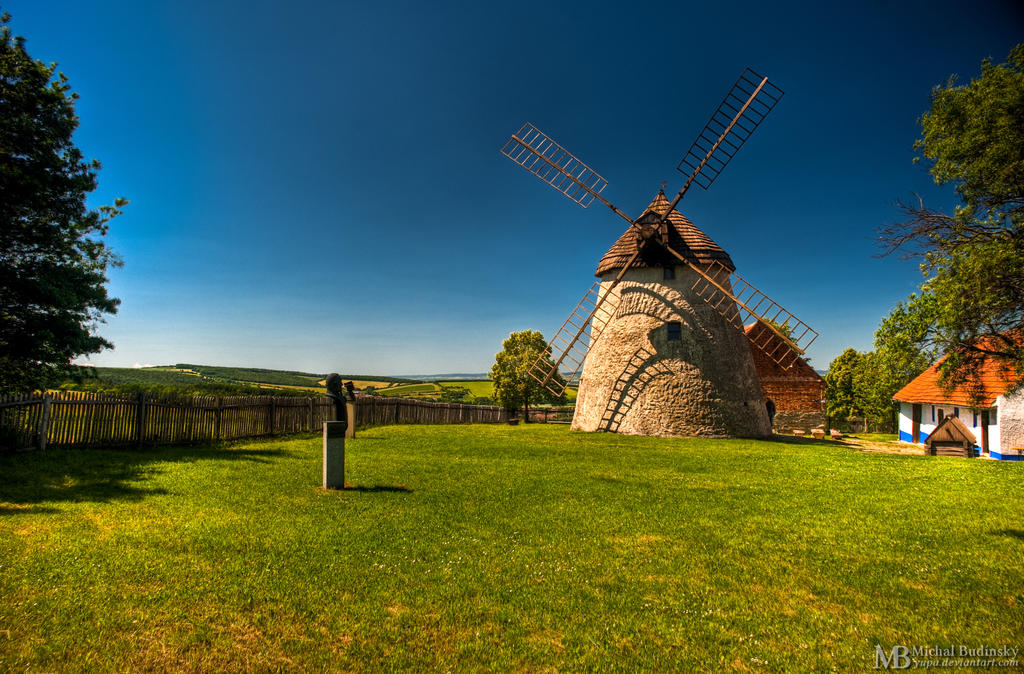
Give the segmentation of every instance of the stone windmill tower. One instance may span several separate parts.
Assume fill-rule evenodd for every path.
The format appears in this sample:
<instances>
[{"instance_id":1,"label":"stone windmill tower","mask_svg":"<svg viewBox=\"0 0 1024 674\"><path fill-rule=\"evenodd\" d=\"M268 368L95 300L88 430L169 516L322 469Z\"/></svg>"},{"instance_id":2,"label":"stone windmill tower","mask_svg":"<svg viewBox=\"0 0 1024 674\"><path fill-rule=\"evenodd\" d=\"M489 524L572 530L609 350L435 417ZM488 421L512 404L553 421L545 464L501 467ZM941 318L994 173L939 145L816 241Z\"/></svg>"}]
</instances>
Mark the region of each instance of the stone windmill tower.
<instances>
[{"instance_id":1,"label":"stone windmill tower","mask_svg":"<svg viewBox=\"0 0 1024 674\"><path fill-rule=\"evenodd\" d=\"M661 191L638 219L631 218L600 195L608 182L529 123L504 146L503 153L585 208L596 199L629 222L629 227L602 258L596 272L598 278L552 340L553 358L542 357L532 366L531 375L558 396L565 390L553 373L568 370L567 382L581 373L573 429L648 435L723 437L753 437L770 435L771 429L749 345L760 348L783 368L791 366L818 334L737 274L729 255L674 208L694 182L706 189L783 95L782 91L749 69L742 74L677 167L689 177L671 204ZM762 339L748 340L742 327L749 318L768 327Z\"/></svg>"}]
</instances>

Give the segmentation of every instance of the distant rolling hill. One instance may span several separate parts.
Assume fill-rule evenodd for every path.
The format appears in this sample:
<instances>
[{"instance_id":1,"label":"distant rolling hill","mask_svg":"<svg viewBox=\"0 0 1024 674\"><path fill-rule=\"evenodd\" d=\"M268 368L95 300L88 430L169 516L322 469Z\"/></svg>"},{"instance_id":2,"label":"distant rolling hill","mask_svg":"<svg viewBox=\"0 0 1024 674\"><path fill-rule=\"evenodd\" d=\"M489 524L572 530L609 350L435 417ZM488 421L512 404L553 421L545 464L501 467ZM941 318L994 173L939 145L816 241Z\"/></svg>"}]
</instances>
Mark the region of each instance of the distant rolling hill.
<instances>
[{"instance_id":1,"label":"distant rolling hill","mask_svg":"<svg viewBox=\"0 0 1024 674\"><path fill-rule=\"evenodd\" d=\"M319 395L324 393L323 382L326 374L284 370L179 363L174 365L139 368L95 367L92 371L96 376L81 382L65 381L60 388L80 390L216 395ZM403 376L341 374L344 381L353 381L358 390L382 395L430 400L481 402L494 396L493 384L485 373L452 373L440 375ZM575 387L567 390L569 401L575 400Z\"/></svg>"},{"instance_id":2,"label":"distant rolling hill","mask_svg":"<svg viewBox=\"0 0 1024 674\"><path fill-rule=\"evenodd\" d=\"M323 394L324 374L256 368L232 367L182 363L174 365L139 368L94 367L90 371L95 375L80 382L68 380L61 384L61 388L79 390L216 395L245 395L266 394L300 395ZM422 382L412 379L387 376L342 374L343 380L352 380L359 389L370 387L381 388Z\"/></svg>"}]
</instances>

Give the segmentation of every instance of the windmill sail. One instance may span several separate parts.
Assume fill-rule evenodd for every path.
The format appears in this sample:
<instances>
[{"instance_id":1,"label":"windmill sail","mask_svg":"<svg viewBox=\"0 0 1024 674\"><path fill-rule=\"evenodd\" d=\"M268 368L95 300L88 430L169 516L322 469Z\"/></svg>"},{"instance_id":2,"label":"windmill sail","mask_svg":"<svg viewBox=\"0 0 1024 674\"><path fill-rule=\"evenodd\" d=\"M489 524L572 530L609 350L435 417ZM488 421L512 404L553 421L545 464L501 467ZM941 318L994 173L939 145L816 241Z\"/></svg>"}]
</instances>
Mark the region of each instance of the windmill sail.
<instances>
[{"instance_id":1,"label":"windmill sail","mask_svg":"<svg viewBox=\"0 0 1024 674\"><path fill-rule=\"evenodd\" d=\"M763 77L748 68L739 78L677 166L677 170L689 176L683 192L694 182L706 190L717 177L748 138L783 96L783 91Z\"/></svg>"},{"instance_id":2,"label":"windmill sail","mask_svg":"<svg viewBox=\"0 0 1024 674\"><path fill-rule=\"evenodd\" d=\"M513 135L501 150L503 154L543 180L585 209L596 199L600 199L600 192L609 184L606 180L530 123L526 123L517 133Z\"/></svg>"},{"instance_id":3,"label":"windmill sail","mask_svg":"<svg viewBox=\"0 0 1024 674\"><path fill-rule=\"evenodd\" d=\"M816 331L729 268L717 261L704 267L691 265L699 276L691 289L741 331L746 322L752 318L768 327L773 338L753 342L779 365L788 369L818 336ZM672 253L685 262L679 254L669 248Z\"/></svg>"},{"instance_id":4,"label":"windmill sail","mask_svg":"<svg viewBox=\"0 0 1024 674\"><path fill-rule=\"evenodd\" d=\"M601 283L596 281L587 292L551 340L552 356L550 361L545 353L536 360L529 371L529 375L557 397L561 396L570 382L579 375L587 354L613 316L618 306L620 297L615 287L617 283L602 292ZM555 377L555 372L568 372L569 376L563 378Z\"/></svg>"},{"instance_id":5,"label":"windmill sail","mask_svg":"<svg viewBox=\"0 0 1024 674\"><path fill-rule=\"evenodd\" d=\"M633 220L603 197L601 193L608 183L604 178L530 123L525 123L517 133L512 135L501 151L504 155L532 173L584 208L588 207L596 199L632 224Z\"/></svg>"},{"instance_id":6,"label":"windmill sail","mask_svg":"<svg viewBox=\"0 0 1024 674\"><path fill-rule=\"evenodd\" d=\"M601 282L595 282L580 301L550 342L553 354L558 356L549 363L545 354L538 358L529 371L530 375L557 397L562 395L568 383L580 373L587 355L604 329L614 316L620 300L620 296L617 287L622 278L640 257L641 251L639 247L609 285L603 288ZM573 368L564 385L554 375L562 365Z\"/></svg>"}]
</instances>

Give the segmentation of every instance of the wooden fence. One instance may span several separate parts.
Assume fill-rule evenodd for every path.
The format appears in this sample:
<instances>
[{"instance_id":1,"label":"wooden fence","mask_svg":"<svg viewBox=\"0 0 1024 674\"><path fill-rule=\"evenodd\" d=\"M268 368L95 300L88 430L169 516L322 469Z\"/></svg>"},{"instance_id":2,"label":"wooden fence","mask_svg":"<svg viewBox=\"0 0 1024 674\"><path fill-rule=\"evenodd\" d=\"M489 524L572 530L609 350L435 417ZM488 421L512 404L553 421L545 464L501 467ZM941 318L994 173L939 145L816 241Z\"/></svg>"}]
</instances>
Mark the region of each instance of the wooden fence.
<instances>
[{"instance_id":1,"label":"wooden fence","mask_svg":"<svg viewBox=\"0 0 1024 674\"><path fill-rule=\"evenodd\" d=\"M557 407L539 408L529 410L529 421L533 423L559 423L566 424L571 423L574 415L575 406L561 406Z\"/></svg>"},{"instance_id":2,"label":"wooden fence","mask_svg":"<svg viewBox=\"0 0 1024 674\"><path fill-rule=\"evenodd\" d=\"M847 418L831 417L827 418L826 428L834 428L845 433L886 433L891 434L896 433L897 426L894 413L892 420L885 420L871 419L863 417L851 417Z\"/></svg>"},{"instance_id":3,"label":"wooden fence","mask_svg":"<svg viewBox=\"0 0 1024 674\"><path fill-rule=\"evenodd\" d=\"M134 446L146 444L174 444L228 440L276 434L319 431L323 422L334 418L334 404L330 398L253 396L245 397L118 395L61 391L27 396L0 396L0 447L11 449L93 446ZM356 396L356 428L393 424L501 423L507 419L505 411L498 407L437 403L406 399Z\"/></svg>"}]
</instances>

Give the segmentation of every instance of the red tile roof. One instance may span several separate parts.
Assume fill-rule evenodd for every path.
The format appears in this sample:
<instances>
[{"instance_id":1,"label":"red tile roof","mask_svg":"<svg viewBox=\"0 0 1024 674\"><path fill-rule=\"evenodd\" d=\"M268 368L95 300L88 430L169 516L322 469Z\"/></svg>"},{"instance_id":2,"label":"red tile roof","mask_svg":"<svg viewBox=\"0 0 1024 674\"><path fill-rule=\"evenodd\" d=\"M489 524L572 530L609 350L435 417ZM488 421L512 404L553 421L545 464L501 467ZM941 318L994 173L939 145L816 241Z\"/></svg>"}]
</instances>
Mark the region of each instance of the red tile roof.
<instances>
[{"instance_id":1,"label":"red tile roof","mask_svg":"<svg viewBox=\"0 0 1024 674\"><path fill-rule=\"evenodd\" d=\"M942 358L909 383L892 397L898 401L930 404L943 403L969 407L976 404L970 390L965 384L948 391L943 390L939 385L939 367L945 358ZM992 358L987 358L980 374L980 381L983 392L981 402L982 406L991 406L997 398L1017 383L1017 379L1012 368Z\"/></svg>"},{"instance_id":2,"label":"red tile roof","mask_svg":"<svg viewBox=\"0 0 1024 674\"><path fill-rule=\"evenodd\" d=\"M770 330L762 321L756 321L744 327L744 331L750 342L756 369L760 378L782 379L819 382L824 383L823 378L802 358L797 357L788 368L781 365L766 353L773 353L781 344L782 340L774 335L768 336L764 333ZM765 348L759 347L755 344L764 344Z\"/></svg>"}]
</instances>

